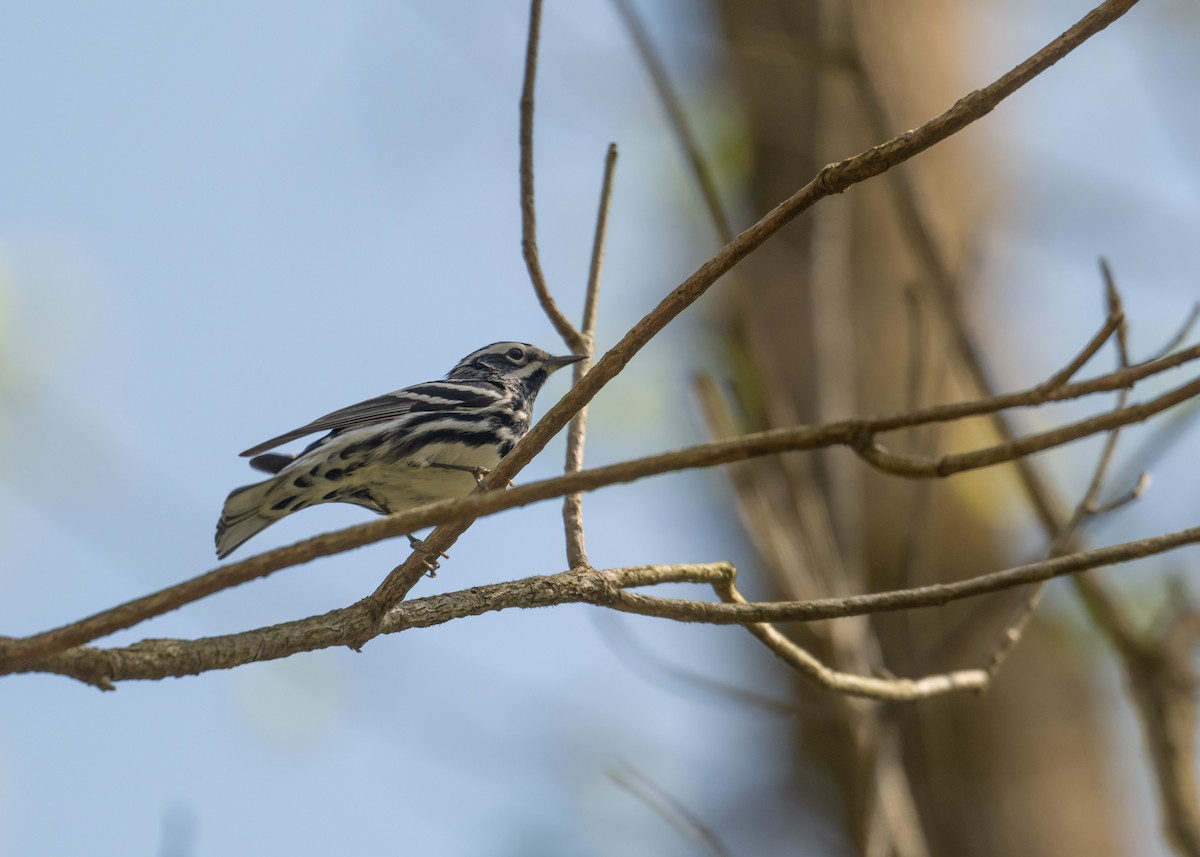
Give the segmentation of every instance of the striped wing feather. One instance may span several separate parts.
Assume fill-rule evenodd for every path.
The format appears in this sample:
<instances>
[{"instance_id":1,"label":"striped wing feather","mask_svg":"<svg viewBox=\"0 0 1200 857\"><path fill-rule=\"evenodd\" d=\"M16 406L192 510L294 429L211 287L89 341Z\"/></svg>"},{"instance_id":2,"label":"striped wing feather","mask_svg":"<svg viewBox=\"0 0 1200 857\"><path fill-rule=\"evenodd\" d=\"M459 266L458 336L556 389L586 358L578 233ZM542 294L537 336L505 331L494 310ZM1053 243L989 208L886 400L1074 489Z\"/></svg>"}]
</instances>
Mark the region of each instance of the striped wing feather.
<instances>
[{"instance_id":1,"label":"striped wing feather","mask_svg":"<svg viewBox=\"0 0 1200 857\"><path fill-rule=\"evenodd\" d=\"M482 409L495 404L505 397L505 390L498 384L485 381L475 381L468 383L443 381L421 384L370 399L327 414L301 427L270 439L240 453L244 457L255 456L296 439L318 432L340 430L390 420L418 411L436 411L456 412Z\"/></svg>"}]
</instances>

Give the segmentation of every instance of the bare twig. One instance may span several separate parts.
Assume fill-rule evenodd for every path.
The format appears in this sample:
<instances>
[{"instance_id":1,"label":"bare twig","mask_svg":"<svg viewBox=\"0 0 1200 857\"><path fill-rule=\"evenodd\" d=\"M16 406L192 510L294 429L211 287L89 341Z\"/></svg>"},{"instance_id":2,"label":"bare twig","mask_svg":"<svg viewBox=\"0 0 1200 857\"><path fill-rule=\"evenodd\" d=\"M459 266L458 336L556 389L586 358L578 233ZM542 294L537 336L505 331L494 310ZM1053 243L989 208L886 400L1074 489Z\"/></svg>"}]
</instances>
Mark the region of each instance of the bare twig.
<instances>
[{"instance_id":1,"label":"bare twig","mask_svg":"<svg viewBox=\"0 0 1200 857\"><path fill-rule=\"evenodd\" d=\"M720 200L713 177L675 89L671 84L661 57L630 0L612 0L616 9L630 35L636 50L651 79L658 97L676 138L683 148L685 157L696 181L719 238L726 245L733 241L734 233Z\"/></svg>"},{"instance_id":2,"label":"bare twig","mask_svg":"<svg viewBox=\"0 0 1200 857\"><path fill-rule=\"evenodd\" d=\"M1125 324L1125 317L1123 311L1117 309L1110 312L1101 328L1078 355L1062 370L1046 382L1046 386L1051 389L1066 383L1090 360L1109 339L1114 334L1124 330Z\"/></svg>"},{"instance_id":3,"label":"bare twig","mask_svg":"<svg viewBox=\"0 0 1200 857\"><path fill-rule=\"evenodd\" d=\"M1149 488L1152 482L1152 476L1147 472L1142 472L1133 486L1123 494L1104 504L1092 504L1088 510L1090 517L1105 515L1120 509L1141 498Z\"/></svg>"},{"instance_id":4,"label":"bare twig","mask_svg":"<svg viewBox=\"0 0 1200 857\"><path fill-rule=\"evenodd\" d=\"M1194 695L1196 679L1190 651L1200 626L1191 608L1181 609L1173 628L1185 628L1178 636L1170 632L1153 641L1137 631L1134 621L1100 579L1090 574L1073 578L1074 585L1093 620L1108 639L1121 660L1146 741L1159 792L1164 828L1173 847L1183 855L1200 855L1200 827L1194 757L1196 713ZM1116 429L1109 436L1087 494L1068 522L1060 526L1054 538L1053 550L1064 551L1076 548L1075 534L1084 519L1117 508L1140 495L1149 480L1144 472L1131 491L1104 506L1098 503L1099 486L1111 460L1117 437ZM1026 596L1026 614L1020 615L990 657L989 672L995 674L1005 655L1019 641L1021 629L1041 592L1034 586ZM1042 511L1052 509L1033 464L1025 462L1020 475ZM1110 316L1121 310L1121 300L1109 265L1101 259L1101 269L1110 303ZM1200 305L1187 318L1176 335L1157 354L1169 354L1187 337L1200 311ZM1120 326L1117 339L1119 364L1126 367L1130 362L1125 325ZM1041 521L1049 528L1055 526L1053 514L1041 514ZM1116 407L1122 408L1128 398L1128 390L1121 390Z\"/></svg>"},{"instance_id":5,"label":"bare twig","mask_svg":"<svg viewBox=\"0 0 1200 857\"><path fill-rule=\"evenodd\" d=\"M617 156L617 146L611 143L607 151L583 313L581 331L586 347L586 358L574 365L574 383L578 382L589 369L594 351L594 333L610 203ZM569 568L582 568L588 566L582 514L582 496L577 492L564 497L563 514L567 557ZM578 411L569 424L564 472L569 473L581 471L583 465L587 420L587 405Z\"/></svg>"},{"instance_id":6,"label":"bare twig","mask_svg":"<svg viewBox=\"0 0 1200 857\"><path fill-rule=\"evenodd\" d=\"M1048 553L1049 557L1059 556L1069 551L1081 527L1089 519L1117 507L1100 508L1098 501L1113 461L1121 428L1117 427L1109 432L1088 486L1069 519L1054 537ZM1018 645L1043 593L1045 584L1040 582L1027 588L1015 609L1007 627L985 660L985 669L992 678L997 674L1010 653ZM1098 336L1093 338L1097 350L1112 333L1116 333L1119 368L1128 368L1127 327L1120 296L1106 264L1102 262L1109 312L1102 333L1107 332L1102 340ZM1119 411L1127 407L1130 391L1128 387L1119 390L1113 411ZM1130 499L1141 492L1135 488L1136 493L1130 492ZM1066 382L1070 376L1065 376L1062 383Z\"/></svg>"},{"instance_id":7,"label":"bare twig","mask_svg":"<svg viewBox=\"0 0 1200 857\"><path fill-rule=\"evenodd\" d=\"M961 670L927 676L916 679L870 677L838 671L829 667L767 623L747 624L747 630L783 661L814 683L833 691L849 695L896 702L910 702L961 691L981 691L988 685L988 675L983 669Z\"/></svg>"},{"instance_id":8,"label":"bare twig","mask_svg":"<svg viewBox=\"0 0 1200 857\"><path fill-rule=\"evenodd\" d=\"M584 344L582 337L558 307L550 293L541 264L537 244L533 154L533 132L537 65L543 0L531 0L523 86L520 102L520 195L522 218L522 251L535 293L543 310L561 337L572 351L581 354Z\"/></svg>"},{"instance_id":9,"label":"bare twig","mask_svg":"<svg viewBox=\"0 0 1200 857\"><path fill-rule=\"evenodd\" d=\"M604 260L610 207L618 155L618 149L616 143L610 143L606 151L605 164L592 249L589 266L589 274L582 319L582 329L586 337L594 335L598 305L599 287Z\"/></svg>"},{"instance_id":10,"label":"bare twig","mask_svg":"<svg viewBox=\"0 0 1200 857\"><path fill-rule=\"evenodd\" d=\"M886 473L907 478L941 478L965 471L1026 458L1032 454L1104 431L1138 422L1200 394L1200 378L1153 400L1113 411L1045 432L1017 437L1010 441L966 453L931 456L908 455L892 452L870 438L859 437L852 446L856 453L873 466Z\"/></svg>"},{"instance_id":11,"label":"bare twig","mask_svg":"<svg viewBox=\"0 0 1200 857\"><path fill-rule=\"evenodd\" d=\"M1171 353L1187 339L1200 318L1200 303L1195 303L1192 307L1188 315L1172 339L1165 344L1161 350L1153 355L1151 359Z\"/></svg>"},{"instance_id":12,"label":"bare twig","mask_svg":"<svg viewBox=\"0 0 1200 857\"><path fill-rule=\"evenodd\" d=\"M744 624L750 622L805 622L934 606L1092 569L1125 563L1200 542L1200 526L1171 533L1107 547L1078 552L946 584L935 584L883 593L801 601L750 604L732 603L725 604L656 597L620 590L605 605L622 611L686 622L717 624Z\"/></svg>"}]
</instances>

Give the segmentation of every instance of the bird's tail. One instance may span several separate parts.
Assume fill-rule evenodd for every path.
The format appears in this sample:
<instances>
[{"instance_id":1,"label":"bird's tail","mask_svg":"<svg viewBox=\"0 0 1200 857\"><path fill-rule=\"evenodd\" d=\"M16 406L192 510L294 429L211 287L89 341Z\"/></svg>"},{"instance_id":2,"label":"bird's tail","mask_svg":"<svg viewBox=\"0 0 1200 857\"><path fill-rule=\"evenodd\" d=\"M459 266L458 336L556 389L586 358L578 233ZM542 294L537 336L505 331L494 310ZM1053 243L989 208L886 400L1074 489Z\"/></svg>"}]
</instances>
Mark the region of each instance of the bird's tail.
<instances>
[{"instance_id":1,"label":"bird's tail","mask_svg":"<svg viewBox=\"0 0 1200 857\"><path fill-rule=\"evenodd\" d=\"M270 479L236 489L229 494L217 525L215 539L218 558L223 559L246 541L276 521L289 514L295 508L287 508L288 503L270 505L269 500L278 480Z\"/></svg>"}]
</instances>

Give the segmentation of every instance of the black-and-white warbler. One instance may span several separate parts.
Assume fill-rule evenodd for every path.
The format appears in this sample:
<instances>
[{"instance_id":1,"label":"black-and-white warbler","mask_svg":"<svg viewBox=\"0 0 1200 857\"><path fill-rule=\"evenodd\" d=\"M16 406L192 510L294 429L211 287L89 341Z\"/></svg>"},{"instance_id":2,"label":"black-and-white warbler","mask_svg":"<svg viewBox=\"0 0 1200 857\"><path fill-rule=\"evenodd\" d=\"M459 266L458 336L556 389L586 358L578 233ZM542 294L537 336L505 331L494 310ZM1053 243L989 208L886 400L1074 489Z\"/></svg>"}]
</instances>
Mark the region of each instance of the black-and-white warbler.
<instances>
[{"instance_id":1,"label":"black-and-white warbler","mask_svg":"<svg viewBox=\"0 0 1200 857\"><path fill-rule=\"evenodd\" d=\"M473 491L480 476L496 466L530 427L533 402L552 371L583 358L577 355L555 357L533 345L499 341L465 356L443 380L414 385L334 412L242 452L256 469L274 474L273 478L234 490L227 498L216 532L217 555L222 558L274 522L300 509L326 502L351 503L384 514L438 500L464 496ZM297 455L266 452L285 443L321 431L330 432Z\"/></svg>"}]
</instances>

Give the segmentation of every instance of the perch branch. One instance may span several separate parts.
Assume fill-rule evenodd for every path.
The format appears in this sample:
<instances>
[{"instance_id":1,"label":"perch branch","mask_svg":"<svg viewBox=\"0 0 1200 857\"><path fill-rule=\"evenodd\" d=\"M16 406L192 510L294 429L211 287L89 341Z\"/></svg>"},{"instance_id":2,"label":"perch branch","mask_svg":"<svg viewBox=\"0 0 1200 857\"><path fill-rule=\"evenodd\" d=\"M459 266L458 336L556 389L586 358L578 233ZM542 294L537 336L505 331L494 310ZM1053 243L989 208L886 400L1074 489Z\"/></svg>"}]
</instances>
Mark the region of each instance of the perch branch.
<instances>
[{"instance_id":1,"label":"perch branch","mask_svg":"<svg viewBox=\"0 0 1200 857\"><path fill-rule=\"evenodd\" d=\"M732 585L735 572L730 564L646 566L600 571L572 571L485 586L402 602L377 621L366 601L317 616L234 634L193 640L145 640L127 647L104 649L78 646L8 672L56 672L110 690L116 681L189 675L284 657L300 652L348 644L378 625L377 632L389 634L505 609L542 607L568 603L586 603L632 613L685 622L723 624L824 620L864 614L928 607L1056 577L1142 558L1200 542L1200 526L1154 537L1073 554L949 583L889 592L797 602L725 603L654 597L626 590L631 587L687 582L719 587ZM943 685L973 687L967 671L953 679L938 679ZM891 699L914 698L902 694L942 692L960 687L945 686L943 690L895 690ZM852 692L873 691L879 688L861 684Z\"/></svg>"},{"instance_id":2,"label":"perch branch","mask_svg":"<svg viewBox=\"0 0 1200 857\"><path fill-rule=\"evenodd\" d=\"M0 639L0 673L120 630L220 591L270 574L278 570L435 525L444 528L462 527L479 517L531 503L678 470L715 466L765 455L843 445L857 449L879 433L990 414L1008 408L1034 406L1122 388L1200 357L1200 345L1161 358L1050 390L1044 384L1019 392L966 402L932 406L909 412L819 425L770 430L568 474L504 491L490 491L424 506L309 539L248 558L70 624L29 637ZM1095 434L1146 417L1177 402L1181 390L1200 386L1198 380L1145 403L1036 435L1019 440L1026 454L1083 437L1082 424ZM1017 452L1008 444L947 458L955 472L1006 460ZM934 476L917 468L905 475Z\"/></svg>"}]
</instances>

